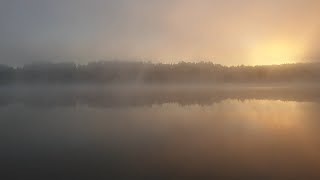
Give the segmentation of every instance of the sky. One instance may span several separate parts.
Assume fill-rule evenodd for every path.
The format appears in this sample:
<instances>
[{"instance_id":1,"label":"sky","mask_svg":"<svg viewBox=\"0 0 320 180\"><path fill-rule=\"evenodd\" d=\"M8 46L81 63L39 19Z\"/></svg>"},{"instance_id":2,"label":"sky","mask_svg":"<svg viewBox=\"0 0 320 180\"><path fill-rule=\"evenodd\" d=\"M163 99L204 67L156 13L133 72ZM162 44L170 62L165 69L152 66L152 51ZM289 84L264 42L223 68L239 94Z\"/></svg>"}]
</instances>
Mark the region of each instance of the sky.
<instances>
[{"instance_id":1,"label":"sky","mask_svg":"<svg viewBox=\"0 0 320 180\"><path fill-rule=\"evenodd\" d=\"M181 61L210 61L225 65L240 65L277 64L298 62L315 61L320 58L320 0L315 0L0 0L0 64L19 65L40 61L49 62L69 62L84 63L102 60L150 61L154 62L173 63Z\"/></svg>"}]
</instances>

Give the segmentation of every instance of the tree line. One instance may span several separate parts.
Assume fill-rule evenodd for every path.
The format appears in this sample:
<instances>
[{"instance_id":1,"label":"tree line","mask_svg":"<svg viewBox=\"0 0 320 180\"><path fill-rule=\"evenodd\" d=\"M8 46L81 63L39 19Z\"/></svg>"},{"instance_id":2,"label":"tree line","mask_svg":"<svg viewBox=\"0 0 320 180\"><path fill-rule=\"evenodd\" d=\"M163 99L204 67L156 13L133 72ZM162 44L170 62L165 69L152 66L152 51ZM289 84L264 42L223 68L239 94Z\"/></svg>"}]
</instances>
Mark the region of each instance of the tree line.
<instances>
[{"instance_id":1,"label":"tree line","mask_svg":"<svg viewBox=\"0 0 320 180\"><path fill-rule=\"evenodd\" d=\"M238 66L224 66L219 64L215 64L211 62L199 62L195 63L189 62L182 62L175 64L170 64L143 62L104 61L89 63L85 65L80 65L73 63L34 63L25 65L21 67L12 67L5 65L0 65L0 84L25 83L115 83L225 83L241 83L245 82L254 83L283 82L318 82L320 79L320 63L302 63L292 64L274 65L246 66L242 65Z\"/></svg>"}]
</instances>

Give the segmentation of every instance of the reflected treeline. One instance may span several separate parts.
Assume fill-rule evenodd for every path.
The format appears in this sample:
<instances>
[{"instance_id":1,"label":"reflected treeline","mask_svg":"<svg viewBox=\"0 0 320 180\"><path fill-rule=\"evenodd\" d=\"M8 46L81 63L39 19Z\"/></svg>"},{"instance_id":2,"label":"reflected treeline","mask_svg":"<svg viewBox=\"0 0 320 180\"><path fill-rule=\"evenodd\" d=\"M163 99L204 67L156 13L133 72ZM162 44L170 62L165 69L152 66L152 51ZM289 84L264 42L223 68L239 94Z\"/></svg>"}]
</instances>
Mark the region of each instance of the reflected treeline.
<instances>
[{"instance_id":1,"label":"reflected treeline","mask_svg":"<svg viewBox=\"0 0 320 180\"><path fill-rule=\"evenodd\" d=\"M241 101L253 99L266 100L279 100L286 101L309 102L320 102L320 87L278 87L274 88L260 87L244 87L240 88L224 87L191 87L187 88L167 87L149 87L141 88L135 87L131 88L127 87L115 87L111 88L107 87L50 87L39 87L37 88L2 88L0 91L0 106L7 106L11 104L22 104L26 106L45 107L74 107L78 105L86 105L90 107L104 107L106 108L133 107L159 105L167 103L176 103L183 106L196 104L201 105L209 105L229 99L235 99Z\"/></svg>"},{"instance_id":2,"label":"reflected treeline","mask_svg":"<svg viewBox=\"0 0 320 180\"><path fill-rule=\"evenodd\" d=\"M147 83L207 83L232 82L309 82L316 82L320 80L320 63L306 63L262 66L233 66L229 67L209 62L189 63L183 62L176 64L159 64L138 62L104 61L106 62L96 62L85 65L79 65L72 63L35 63L15 68L3 65L0 66L0 84L21 83L110 83L134 83L138 82Z\"/></svg>"}]
</instances>

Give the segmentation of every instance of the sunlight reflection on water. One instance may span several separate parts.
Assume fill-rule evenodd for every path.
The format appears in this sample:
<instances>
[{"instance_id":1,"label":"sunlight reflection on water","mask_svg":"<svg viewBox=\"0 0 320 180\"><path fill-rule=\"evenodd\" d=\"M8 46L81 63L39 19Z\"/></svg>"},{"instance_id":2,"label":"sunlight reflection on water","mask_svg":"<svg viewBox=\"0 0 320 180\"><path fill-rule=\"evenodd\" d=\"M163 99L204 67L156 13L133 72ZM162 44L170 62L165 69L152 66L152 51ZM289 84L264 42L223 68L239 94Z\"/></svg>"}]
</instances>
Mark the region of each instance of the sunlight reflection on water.
<instances>
[{"instance_id":1,"label":"sunlight reflection on water","mask_svg":"<svg viewBox=\"0 0 320 180\"><path fill-rule=\"evenodd\" d=\"M27 98L12 103L8 103L0 108L1 150L1 159L11 165L6 167L13 169L18 168L23 169L30 165L38 167L40 171L54 168L64 172L70 166L88 173L97 173L96 171L117 176L120 171L122 176L147 177L241 177L320 177L320 142L319 129L320 106L318 102L257 99L248 99L240 100L228 98L210 103L191 103L183 104L175 102L154 103L146 105L116 106L96 106L88 104L77 104L61 106L54 101L45 101L46 106L53 102L54 106L41 107L32 103L25 103Z\"/></svg>"}]
</instances>

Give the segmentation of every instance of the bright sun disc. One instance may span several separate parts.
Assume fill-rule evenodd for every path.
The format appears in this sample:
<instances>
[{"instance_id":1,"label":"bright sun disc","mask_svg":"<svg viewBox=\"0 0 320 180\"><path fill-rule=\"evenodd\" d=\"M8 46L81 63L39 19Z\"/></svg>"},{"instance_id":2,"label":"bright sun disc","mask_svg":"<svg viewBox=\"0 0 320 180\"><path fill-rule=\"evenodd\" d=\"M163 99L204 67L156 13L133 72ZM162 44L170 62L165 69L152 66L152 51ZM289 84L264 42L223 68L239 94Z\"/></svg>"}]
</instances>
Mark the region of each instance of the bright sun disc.
<instances>
[{"instance_id":1,"label":"bright sun disc","mask_svg":"<svg viewBox=\"0 0 320 180\"><path fill-rule=\"evenodd\" d=\"M251 61L255 64L263 64L267 65L276 64L295 63L299 57L302 50L302 49L293 43L277 42L271 42L273 43L268 43L262 46L257 47L252 49L251 56Z\"/></svg>"}]
</instances>

